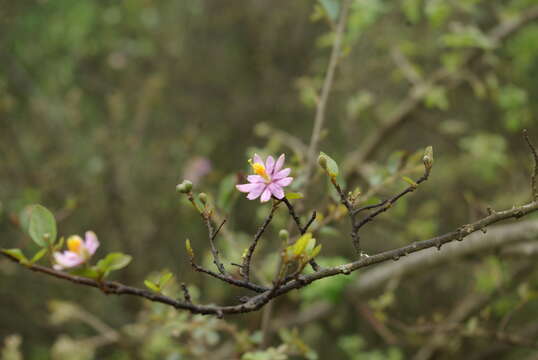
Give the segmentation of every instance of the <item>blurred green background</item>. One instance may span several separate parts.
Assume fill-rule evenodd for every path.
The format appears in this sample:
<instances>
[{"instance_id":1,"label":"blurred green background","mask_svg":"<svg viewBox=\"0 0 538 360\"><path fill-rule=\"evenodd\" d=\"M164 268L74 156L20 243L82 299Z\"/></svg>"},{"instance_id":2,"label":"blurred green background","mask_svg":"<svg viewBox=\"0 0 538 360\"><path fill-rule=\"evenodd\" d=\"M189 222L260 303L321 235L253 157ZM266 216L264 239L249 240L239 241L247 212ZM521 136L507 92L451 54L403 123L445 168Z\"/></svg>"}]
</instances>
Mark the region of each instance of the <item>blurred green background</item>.
<instances>
[{"instance_id":1,"label":"blurred green background","mask_svg":"<svg viewBox=\"0 0 538 360\"><path fill-rule=\"evenodd\" d=\"M39 202L55 212L62 236L94 230L103 244L98 255L120 250L135 257L132 264L113 278L143 288L143 280L157 271L171 270L178 281L190 284L202 303L233 303L245 293L191 271L183 246L185 238L190 238L198 257L209 266L206 228L186 200L175 194L175 185L185 177L195 182L195 191L206 191L217 208L217 215L228 219L219 242L227 262L236 262L269 208L246 199L233 189L253 153L285 155L296 179L292 191L303 191L301 174L312 130L317 97L328 63L341 1L291 1L129 0L120 2L87 0L4 0L0 2L0 243L3 248L21 247L30 254L36 248L17 226L19 215L26 205ZM363 245L367 254L431 237L485 216L487 206L502 210L529 200L531 158L520 133L525 127L538 142L538 0L353 0L320 147L343 165L346 172L341 181L351 190L358 186L373 202L406 187L399 173L415 177L416 153L433 144L437 161L430 181L364 230ZM309 358L390 359L417 358L432 334L408 329L419 324L442 323L472 294L489 299L458 321L463 325L495 330L510 313L510 327L536 340L538 275L532 257L505 257L497 249L461 258L356 296L349 285L360 280L362 274L325 280L276 301L268 311L217 320L178 314L135 298L104 296L97 291L34 274L5 260L0 260L0 347L4 347L2 360L17 359L17 342L26 359L158 359L237 358L252 359ZM338 214L338 201L323 175L316 171L301 207L305 220L311 207L333 222L317 226L316 236L323 244L321 263L335 264L353 260L347 219ZM427 358L473 358L526 359L537 354L531 347L489 342L476 336L450 335ZM285 211L279 211L255 260L258 279L267 282L274 268L278 245L276 234L289 223ZM112 329L114 336L92 342L96 319ZM264 313L276 328L259 344Z\"/></svg>"}]
</instances>

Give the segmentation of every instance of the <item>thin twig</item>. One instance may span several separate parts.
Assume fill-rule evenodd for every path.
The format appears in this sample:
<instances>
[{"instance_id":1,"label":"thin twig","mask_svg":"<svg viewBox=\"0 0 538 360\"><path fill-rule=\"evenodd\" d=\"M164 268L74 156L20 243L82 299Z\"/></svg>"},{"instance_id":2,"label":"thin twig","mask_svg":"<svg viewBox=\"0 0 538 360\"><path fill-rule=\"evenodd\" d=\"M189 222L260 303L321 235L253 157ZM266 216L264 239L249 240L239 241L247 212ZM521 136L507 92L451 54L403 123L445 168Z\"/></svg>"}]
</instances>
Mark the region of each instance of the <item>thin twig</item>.
<instances>
[{"instance_id":1,"label":"thin twig","mask_svg":"<svg viewBox=\"0 0 538 360\"><path fill-rule=\"evenodd\" d=\"M315 219L316 215L316 212L314 211L310 219L305 227L302 226L299 218L297 215L293 206L290 202L285 196L282 200L286 205L288 209L289 213L292 217L301 235L302 235L307 232L308 229ZM309 263L314 271L319 271L320 267L314 259L310 259Z\"/></svg>"},{"instance_id":2,"label":"thin twig","mask_svg":"<svg viewBox=\"0 0 538 360\"><path fill-rule=\"evenodd\" d=\"M303 230L304 234L308 230L311 224L315 221L317 214L317 212L315 211L313 211L311 217L304 227Z\"/></svg>"},{"instance_id":3,"label":"thin twig","mask_svg":"<svg viewBox=\"0 0 538 360\"><path fill-rule=\"evenodd\" d=\"M532 155L533 155L534 165L533 173L531 177L531 181L532 197L535 201L538 200L538 187L537 183L538 173L538 154L536 149L530 140L527 130L523 130L523 135L531 151Z\"/></svg>"},{"instance_id":4,"label":"thin twig","mask_svg":"<svg viewBox=\"0 0 538 360\"><path fill-rule=\"evenodd\" d=\"M351 0L343 0L330 57L329 63L322 88L320 97L317 106L311 138L308 150L307 162L305 172L307 184L309 180L316 161L316 155L321 133L326 116L326 109L328 100L333 84L334 76L341 54L341 49L349 11Z\"/></svg>"},{"instance_id":5,"label":"thin twig","mask_svg":"<svg viewBox=\"0 0 538 360\"><path fill-rule=\"evenodd\" d=\"M181 287L184 297L185 302L188 303L192 303L192 300L188 289L185 283L181 283Z\"/></svg>"},{"instance_id":6,"label":"thin twig","mask_svg":"<svg viewBox=\"0 0 538 360\"><path fill-rule=\"evenodd\" d=\"M358 231L362 227L367 223L371 221L376 217L387 210L402 197L416 190L417 186L428 179L430 172L429 170L426 170L423 176L416 181L416 184L409 186L404 190L385 202L382 207L375 211L359 222L354 226L354 230Z\"/></svg>"},{"instance_id":7,"label":"thin twig","mask_svg":"<svg viewBox=\"0 0 538 360\"><path fill-rule=\"evenodd\" d=\"M255 291L260 293L266 291L268 288L248 281L236 279L226 274L222 274L206 269L201 266L197 264L191 259L191 265L196 271L204 273L223 281L235 286L241 287Z\"/></svg>"},{"instance_id":8,"label":"thin twig","mask_svg":"<svg viewBox=\"0 0 538 360\"><path fill-rule=\"evenodd\" d=\"M219 250L216 246L214 241L219 230L224 224L225 220L222 222L217 231L216 232L211 222L210 214L201 214L204 220L208 229L210 248L213 258L213 262L216 266L218 270L222 275L226 275L226 271L223 264L220 260Z\"/></svg>"},{"instance_id":9,"label":"thin twig","mask_svg":"<svg viewBox=\"0 0 538 360\"><path fill-rule=\"evenodd\" d=\"M274 201L269 214L263 223L258 230L255 235L252 243L249 247L243 259L243 263L240 269L240 272L243 277L245 281L249 282L251 260L259 240L268 226L272 220L274 213L276 210L280 201Z\"/></svg>"}]
</instances>

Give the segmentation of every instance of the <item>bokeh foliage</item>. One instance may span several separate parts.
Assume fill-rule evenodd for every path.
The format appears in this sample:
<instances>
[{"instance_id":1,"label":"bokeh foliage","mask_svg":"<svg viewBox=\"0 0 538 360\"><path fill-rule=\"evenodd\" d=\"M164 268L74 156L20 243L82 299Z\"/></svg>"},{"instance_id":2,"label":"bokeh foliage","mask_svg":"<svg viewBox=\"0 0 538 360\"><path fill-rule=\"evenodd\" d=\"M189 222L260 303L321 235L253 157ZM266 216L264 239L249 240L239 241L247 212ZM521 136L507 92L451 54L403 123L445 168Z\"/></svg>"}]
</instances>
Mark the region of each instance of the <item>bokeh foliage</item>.
<instances>
[{"instance_id":1,"label":"bokeh foliage","mask_svg":"<svg viewBox=\"0 0 538 360\"><path fill-rule=\"evenodd\" d=\"M228 219L219 243L227 260L237 262L254 228L270 209L248 201L234 191L234 184L247 169L246 159L255 151L264 154L285 152L296 175L305 163L302 147L310 138L318 90L324 76L340 1L185 1L2 0L0 4L0 246L37 249L18 229L19 218L28 204L43 203L59 218L59 235L96 231L106 252L121 251L133 256L133 263L116 276L124 282L141 286L151 272L170 270L178 280L197 285L201 299L220 303L234 301L241 293L192 272L182 247L187 236L209 266L205 229L187 202L177 198L173 188L184 177L198 177L194 188L205 191ZM528 127L531 138L538 139L538 21L530 22L499 42L492 41L490 31L501 23L536 10L536 0L353 0L342 56L330 100L321 148L341 163L379 130L417 85L439 70L449 74L448 80L433 84L398 128L386 135L357 173L340 175L351 191L358 185L364 193L376 188L369 201L381 198L405 186L398 176L403 167L412 175L420 172L412 169L414 153L433 143L436 153L436 165L430 181L367 229L363 242L368 253L431 237L484 215L487 207L506 208L529 199L530 158L519 133ZM538 311L536 270L509 284L519 262L494 254L464 259L388 286L384 292L357 297L345 289L361 274L324 280L273 304L272 315L284 330L269 340L273 356L257 351L262 313L240 316L221 322L157 309L136 299L108 298L95 291L39 277L0 260L0 338L6 341L3 357L17 346L21 334L23 351L28 359L62 358L57 348L73 346L73 339L92 336L86 322L50 321L47 304L54 300L71 301L124 334L125 342L81 347L90 357L120 359L141 351L141 358L204 358L207 348L233 346L236 353L251 352L245 359L327 356L367 359L399 359L418 350L428 335L402 332L394 345L363 320L365 305L383 327L392 318L408 324L440 323L467 294L494 294L502 285L509 288L467 321L494 326L516 307L513 328L527 328ZM318 228L317 238L323 245L324 262L333 263L336 257L353 258L345 216L323 175L317 172L304 203L316 207L322 219L338 219ZM275 267L278 231L287 226L287 215L278 212L261 249L267 256L256 255L258 278L268 281ZM485 353L485 343L457 338L439 358L454 358L470 352ZM302 323L293 315L323 301L334 309L325 319ZM191 347L176 347L182 335L168 332L168 321L188 332L200 322ZM526 348L499 346L499 358L522 358L531 352ZM73 305L52 302L52 315ZM292 191L302 191L300 178ZM464 62L469 53L475 60Z\"/></svg>"}]
</instances>

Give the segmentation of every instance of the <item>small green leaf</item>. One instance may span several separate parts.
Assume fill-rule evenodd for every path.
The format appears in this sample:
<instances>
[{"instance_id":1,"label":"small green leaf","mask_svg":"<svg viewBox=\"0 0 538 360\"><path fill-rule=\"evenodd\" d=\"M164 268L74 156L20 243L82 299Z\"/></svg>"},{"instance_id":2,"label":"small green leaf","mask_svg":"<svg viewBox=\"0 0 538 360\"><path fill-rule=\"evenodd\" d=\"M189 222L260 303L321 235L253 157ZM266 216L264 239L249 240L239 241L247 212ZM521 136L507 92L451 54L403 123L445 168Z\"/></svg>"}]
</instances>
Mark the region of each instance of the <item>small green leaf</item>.
<instances>
[{"instance_id":1,"label":"small green leaf","mask_svg":"<svg viewBox=\"0 0 538 360\"><path fill-rule=\"evenodd\" d=\"M320 157L322 157L326 159L326 170L330 177L332 178L336 178L339 174L339 168L337 163L329 156L323 152L320 152Z\"/></svg>"},{"instance_id":2,"label":"small green leaf","mask_svg":"<svg viewBox=\"0 0 538 360\"><path fill-rule=\"evenodd\" d=\"M314 248L316 244L316 239L314 238L310 238L307 243L305 247L305 253L310 254Z\"/></svg>"},{"instance_id":3,"label":"small green leaf","mask_svg":"<svg viewBox=\"0 0 538 360\"><path fill-rule=\"evenodd\" d=\"M188 255L191 260L194 258L194 252L191 246L190 240L188 239L187 238L185 242L186 250Z\"/></svg>"},{"instance_id":4,"label":"small green leaf","mask_svg":"<svg viewBox=\"0 0 538 360\"><path fill-rule=\"evenodd\" d=\"M22 264L26 264L28 263L28 259L26 257L22 252L21 249L16 248L14 249L2 249L1 251L6 254L10 255L10 256L15 258Z\"/></svg>"},{"instance_id":5,"label":"small green leaf","mask_svg":"<svg viewBox=\"0 0 538 360\"><path fill-rule=\"evenodd\" d=\"M307 245L312 238L312 234L310 233L306 233L299 238L293 246L293 253L296 257L297 256L301 255L304 251Z\"/></svg>"},{"instance_id":6,"label":"small green leaf","mask_svg":"<svg viewBox=\"0 0 538 360\"><path fill-rule=\"evenodd\" d=\"M74 269L70 271L71 274L83 277L85 277L93 279L98 279L102 277L102 274L95 265L91 267L83 267Z\"/></svg>"},{"instance_id":7,"label":"small green leaf","mask_svg":"<svg viewBox=\"0 0 538 360\"><path fill-rule=\"evenodd\" d=\"M20 226L25 233L29 235L29 227L31 214L34 207L34 205L30 205L23 208L20 212L18 217Z\"/></svg>"},{"instance_id":8,"label":"small green leaf","mask_svg":"<svg viewBox=\"0 0 538 360\"><path fill-rule=\"evenodd\" d=\"M144 283L147 288L155 292L160 293L161 290L160 289L159 285L150 280L144 280Z\"/></svg>"},{"instance_id":9,"label":"small green leaf","mask_svg":"<svg viewBox=\"0 0 538 360\"><path fill-rule=\"evenodd\" d=\"M131 256L121 253L109 253L105 258L100 260L97 264L97 268L100 273L106 276L112 271L118 270L123 268L127 266L131 262L132 258Z\"/></svg>"},{"instance_id":10,"label":"small green leaf","mask_svg":"<svg viewBox=\"0 0 538 360\"><path fill-rule=\"evenodd\" d=\"M316 246L312 251L310 255L310 258L314 258L318 255L321 250L322 246L321 244L320 244Z\"/></svg>"},{"instance_id":11,"label":"small green leaf","mask_svg":"<svg viewBox=\"0 0 538 360\"><path fill-rule=\"evenodd\" d=\"M43 248L37 252L32 258L30 261L31 264L33 264L38 261L48 252L48 248Z\"/></svg>"},{"instance_id":12,"label":"small green leaf","mask_svg":"<svg viewBox=\"0 0 538 360\"><path fill-rule=\"evenodd\" d=\"M410 178L406 176L403 176L402 179L403 180L413 187L417 187L418 185L417 183Z\"/></svg>"},{"instance_id":13,"label":"small green leaf","mask_svg":"<svg viewBox=\"0 0 538 360\"><path fill-rule=\"evenodd\" d=\"M301 193L297 192L298 193L291 192L286 194L286 198L289 200L299 199L303 199L304 197L305 196Z\"/></svg>"},{"instance_id":14,"label":"small green leaf","mask_svg":"<svg viewBox=\"0 0 538 360\"><path fill-rule=\"evenodd\" d=\"M41 205L34 205L31 210L28 228L28 233L35 243L42 247L48 246L50 244L54 244L57 234L56 221L53 214L47 209Z\"/></svg>"},{"instance_id":15,"label":"small green leaf","mask_svg":"<svg viewBox=\"0 0 538 360\"><path fill-rule=\"evenodd\" d=\"M168 282L170 281L173 276L174 275L170 272L167 272L160 277L159 282L159 286L161 289L165 287Z\"/></svg>"}]
</instances>

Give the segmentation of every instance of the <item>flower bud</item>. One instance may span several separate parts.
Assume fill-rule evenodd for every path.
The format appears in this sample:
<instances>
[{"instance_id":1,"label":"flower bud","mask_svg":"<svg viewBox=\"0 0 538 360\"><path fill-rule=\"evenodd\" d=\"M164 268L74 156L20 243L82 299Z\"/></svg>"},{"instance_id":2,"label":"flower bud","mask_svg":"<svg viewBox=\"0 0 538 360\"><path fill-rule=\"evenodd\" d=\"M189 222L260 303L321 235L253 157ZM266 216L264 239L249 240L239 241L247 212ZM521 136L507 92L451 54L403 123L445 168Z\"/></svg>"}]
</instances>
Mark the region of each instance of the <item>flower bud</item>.
<instances>
[{"instance_id":1,"label":"flower bud","mask_svg":"<svg viewBox=\"0 0 538 360\"><path fill-rule=\"evenodd\" d=\"M319 155L318 158L318 163L321 168L325 170L327 170L327 157L324 155Z\"/></svg>"},{"instance_id":2,"label":"flower bud","mask_svg":"<svg viewBox=\"0 0 538 360\"><path fill-rule=\"evenodd\" d=\"M426 169L430 170L432 168L434 160L433 155L433 150L432 146L428 146L425 150L423 158L423 162Z\"/></svg>"},{"instance_id":3,"label":"flower bud","mask_svg":"<svg viewBox=\"0 0 538 360\"><path fill-rule=\"evenodd\" d=\"M203 192L202 192L198 195L199 199L203 205L206 205L207 203L207 194Z\"/></svg>"},{"instance_id":4,"label":"flower bud","mask_svg":"<svg viewBox=\"0 0 538 360\"><path fill-rule=\"evenodd\" d=\"M285 229L283 229L279 231L279 238L284 241L287 241L289 238L289 232Z\"/></svg>"},{"instance_id":5,"label":"flower bud","mask_svg":"<svg viewBox=\"0 0 538 360\"><path fill-rule=\"evenodd\" d=\"M180 193L188 193L192 190L192 186L193 186L192 182L188 180L184 180L182 183L177 185L176 187L176 191Z\"/></svg>"}]
</instances>

